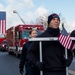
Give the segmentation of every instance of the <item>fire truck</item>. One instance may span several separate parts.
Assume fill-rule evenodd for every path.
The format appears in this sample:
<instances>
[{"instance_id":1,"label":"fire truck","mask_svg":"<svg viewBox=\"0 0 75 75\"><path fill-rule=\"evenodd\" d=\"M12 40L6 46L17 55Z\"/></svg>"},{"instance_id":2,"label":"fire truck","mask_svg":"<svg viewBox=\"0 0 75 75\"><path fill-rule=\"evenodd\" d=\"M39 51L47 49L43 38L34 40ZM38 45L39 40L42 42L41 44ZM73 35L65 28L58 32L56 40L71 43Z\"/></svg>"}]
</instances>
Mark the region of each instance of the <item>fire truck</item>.
<instances>
[{"instance_id":1,"label":"fire truck","mask_svg":"<svg viewBox=\"0 0 75 75\"><path fill-rule=\"evenodd\" d=\"M18 57L19 57L22 51L22 48L25 42L27 42L27 41L29 37L29 30L31 30L33 28L37 30L38 35L42 33L44 30L44 26L42 25L27 25L29 24L25 25L27 24L23 25L22 24L18 25L14 27L14 26L10 28L6 31L6 36L7 46L7 50L9 54L15 54L17 58Z\"/></svg>"}]
</instances>

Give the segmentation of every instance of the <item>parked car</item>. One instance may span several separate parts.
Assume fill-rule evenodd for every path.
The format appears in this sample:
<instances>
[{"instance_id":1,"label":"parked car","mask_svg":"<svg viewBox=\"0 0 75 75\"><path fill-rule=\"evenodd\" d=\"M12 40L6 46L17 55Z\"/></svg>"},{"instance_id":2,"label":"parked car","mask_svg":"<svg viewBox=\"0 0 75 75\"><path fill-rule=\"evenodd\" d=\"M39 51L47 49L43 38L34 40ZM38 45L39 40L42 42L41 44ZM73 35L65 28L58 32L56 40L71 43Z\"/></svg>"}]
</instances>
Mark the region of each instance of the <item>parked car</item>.
<instances>
[{"instance_id":1,"label":"parked car","mask_svg":"<svg viewBox=\"0 0 75 75\"><path fill-rule=\"evenodd\" d=\"M3 40L1 44L1 51L6 51L6 40Z\"/></svg>"}]
</instances>

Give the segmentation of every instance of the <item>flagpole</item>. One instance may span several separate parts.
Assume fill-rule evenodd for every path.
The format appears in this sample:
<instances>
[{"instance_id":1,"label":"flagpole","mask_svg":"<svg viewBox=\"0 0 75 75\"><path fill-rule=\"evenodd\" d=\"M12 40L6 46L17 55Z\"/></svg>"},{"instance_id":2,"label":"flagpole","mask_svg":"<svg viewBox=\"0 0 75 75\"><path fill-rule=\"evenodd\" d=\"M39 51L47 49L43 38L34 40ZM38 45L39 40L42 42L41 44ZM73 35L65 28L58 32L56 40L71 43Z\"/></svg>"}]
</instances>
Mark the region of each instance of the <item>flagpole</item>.
<instances>
[{"instance_id":1,"label":"flagpole","mask_svg":"<svg viewBox=\"0 0 75 75\"><path fill-rule=\"evenodd\" d=\"M65 47L65 56L66 60L68 57L67 53L67 49ZM66 67L66 75L68 75L68 67Z\"/></svg>"},{"instance_id":2,"label":"flagpole","mask_svg":"<svg viewBox=\"0 0 75 75\"><path fill-rule=\"evenodd\" d=\"M67 53L67 49L65 47L65 56L66 60L68 57ZM68 67L66 67L66 75L68 75ZM62 28L64 28L64 23L62 23Z\"/></svg>"}]
</instances>

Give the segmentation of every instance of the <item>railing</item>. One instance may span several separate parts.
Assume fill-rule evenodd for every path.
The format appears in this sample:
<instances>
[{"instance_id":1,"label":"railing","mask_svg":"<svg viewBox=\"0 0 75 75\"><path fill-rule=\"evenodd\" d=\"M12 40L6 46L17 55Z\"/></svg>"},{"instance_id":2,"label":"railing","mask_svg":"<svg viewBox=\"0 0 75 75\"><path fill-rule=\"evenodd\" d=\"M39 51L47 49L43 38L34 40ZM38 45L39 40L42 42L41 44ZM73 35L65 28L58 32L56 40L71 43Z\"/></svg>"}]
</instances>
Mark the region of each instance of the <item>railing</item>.
<instances>
[{"instance_id":1,"label":"railing","mask_svg":"<svg viewBox=\"0 0 75 75\"><path fill-rule=\"evenodd\" d=\"M58 41L58 38L56 37L40 37L36 38L32 38L28 40L31 41L39 41L40 53L40 62L42 62L42 41ZM67 49L65 47L65 58L67 59L68 58L67 53ZM68 75L68 67L66 67L66 75ZM40 71L40 75L43 75L43 71ZM75 40L75 38L73 37L70 38L73 40Z\"/></svg>"}]
</instances>

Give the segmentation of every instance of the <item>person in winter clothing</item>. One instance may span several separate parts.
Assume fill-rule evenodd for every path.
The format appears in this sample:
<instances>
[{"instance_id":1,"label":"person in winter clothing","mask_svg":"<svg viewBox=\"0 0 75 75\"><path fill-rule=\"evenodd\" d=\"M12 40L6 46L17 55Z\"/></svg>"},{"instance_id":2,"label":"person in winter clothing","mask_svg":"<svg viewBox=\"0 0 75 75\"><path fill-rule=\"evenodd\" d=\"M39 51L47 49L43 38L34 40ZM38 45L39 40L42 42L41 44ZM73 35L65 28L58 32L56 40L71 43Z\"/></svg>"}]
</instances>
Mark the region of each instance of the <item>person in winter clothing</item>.
<instances>
[{"instance_id":1,"label":"person in winter clothing","mask_svg":"<svg viewBox=\"0 0 75 75\"><path fill-rule=\"evenodd\" d=\"M70 35L71 37L75 37L75 30L73 30ZM74 55L75 57L75 48L73 49ZM74 45L75 44L75 40L73 40Z\"/></svg>"},{"instance_id":2,"label":"person in winter clothing","mask_svg":"<svg viewBox=\"0 0 75 75\"><path fill-rule=\"evenodd\" d=\"M22 49L22 54L21 55L19 67L20 71L20 72L22 75L24 71L23 68L24 70L24 66L25 64L26 74L24 75L36 75L37 71L36 73L36 70L30 62L28 62L27 57L27 53L28 49L32 43L32 42L29 41L25 43ZM30 38L35 38L37 35L37 31L33 29L29 32ZM34 70L35 70L35 71L34 72Z\"/></svg>"},{"instance_id":3,"label":"person in winter clothing","mask_svg":"<svg viewBox=\"0 0 75 75\"><path fill-rule=\"evenodd\" d=\"M42 44L42 54L43 62L40 62L39 59L39 42L38 41L36 42L37 41L33 42L28 51L28 56L27 56L29 61L33 63L33 65L35 65L37 69L41 71L42 70L43 71L43 75L66 75L66 70L65 70L67 65L67 67L70 66L71 62L73 58L73 56L71 50L67 50L68 52L68 59L65 58L65 48L61 45L59 41L43 41ZM48 17L48 26L46 30L47 31L45 31L40 35L37 37L43 37L41 38L46 37L58 37L60 33L59 24L60 26L60 20L59 16L55 13L54 13L49 16Z\"/></svg>"}]
</instances>

